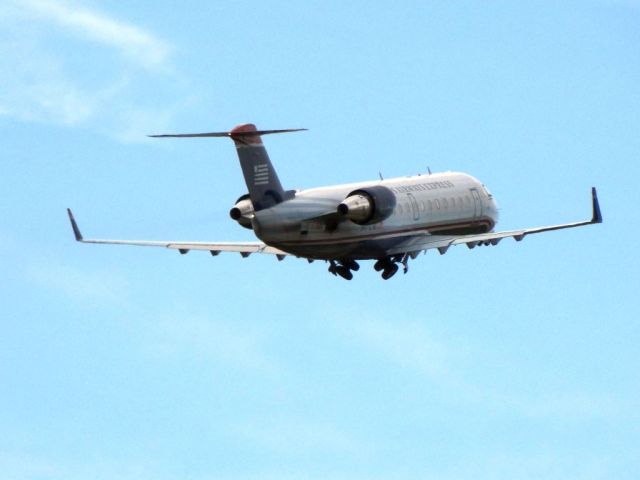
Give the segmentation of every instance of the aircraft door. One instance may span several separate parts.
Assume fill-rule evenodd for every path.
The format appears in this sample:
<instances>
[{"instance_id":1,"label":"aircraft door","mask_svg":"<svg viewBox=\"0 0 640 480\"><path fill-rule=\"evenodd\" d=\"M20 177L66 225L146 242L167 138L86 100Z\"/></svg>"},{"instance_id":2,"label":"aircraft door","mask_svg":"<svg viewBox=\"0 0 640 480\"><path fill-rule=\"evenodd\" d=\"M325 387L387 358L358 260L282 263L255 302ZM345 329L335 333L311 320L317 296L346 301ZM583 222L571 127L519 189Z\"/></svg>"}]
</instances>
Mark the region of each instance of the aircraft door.
<instances>
[{"instance_id":1,"label":"aircraft door","mask_svg":"<svg viewBox=\"0 0 640 480\"><path fill-rule=\"evenodd\" d=\"M415 198L411 193L407 193L407 197L408 197L410 202L413 215L413 219L414 221L418 221L420 216L420 213L418 204Z\"/></svg>"},{"instance_id":2,"label":"aircraft door","mask_svg":"<svg viewBox=\"0 0 640 480\"><path fill-rule=\"evenodd\" d=\"M470 190L473 201L474 207L474 218L478 218L482 215L483 211L483 207L481 199L478 190L475 188L470 189Z\"/></svg>"}]
</instances>

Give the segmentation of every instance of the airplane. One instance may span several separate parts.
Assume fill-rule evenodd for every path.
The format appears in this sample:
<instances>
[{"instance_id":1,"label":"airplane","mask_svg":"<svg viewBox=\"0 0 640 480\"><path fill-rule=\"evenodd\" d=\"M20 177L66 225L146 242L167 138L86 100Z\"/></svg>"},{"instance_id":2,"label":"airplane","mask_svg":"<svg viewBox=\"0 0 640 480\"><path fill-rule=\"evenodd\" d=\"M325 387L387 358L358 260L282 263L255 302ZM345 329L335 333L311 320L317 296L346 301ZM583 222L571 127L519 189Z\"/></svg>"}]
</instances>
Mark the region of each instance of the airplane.
<instances>
[{"instance_id":1,"label":"airplane","mask_svg":"<svg viewBox=\"0 0 640 480\"><path fill-rule=\"evenodd\" d=\"M254 253L271 254L281 261L287 256L327 261L330 274L351 280L361 260L374 260L374 268L386 280L396 274L401 266L407 272L409 259L415 259L420 252L435 249L442 255L452 246L464 244L470 249L480 246L494 246L509 236L520 242L527 235L600 223L602 219L596 188L591 191L592 218L585 221L507 231L494 231L498 220L498 209L493 195L479 180L465 173L446 172L377 180L299 190L284 190L262 141L262 135L301 131L307 129L258 130L254 124L242 124L227 132L151 135L156 138L230 137L235 145L248 192L240 197L230 211L230 217L242 227L253 230L260 242L212 242L116 240L84 239L71 210L67 210L76 241L84 243L165 247L185 254L192 250L209 251L214 257L221 252L238 252L245 258Z\"/></svg>"}]
</instances>

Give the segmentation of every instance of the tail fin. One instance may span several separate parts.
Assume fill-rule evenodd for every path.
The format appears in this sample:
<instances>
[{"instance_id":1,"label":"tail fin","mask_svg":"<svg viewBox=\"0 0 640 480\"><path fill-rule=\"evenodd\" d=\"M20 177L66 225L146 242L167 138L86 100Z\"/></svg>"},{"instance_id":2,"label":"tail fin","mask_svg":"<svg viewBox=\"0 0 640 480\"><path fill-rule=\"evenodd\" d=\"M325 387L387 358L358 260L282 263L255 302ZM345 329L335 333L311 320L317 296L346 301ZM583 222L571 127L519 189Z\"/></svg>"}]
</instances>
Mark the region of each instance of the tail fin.
<instances>
[{"instance_id":1,"label":"tail fin","mask_svg":"<svg viewBox=\"0 0 640 480\"><path fill-rule=\"evenodd\" d=\"M219 132L187 134L149 135L152 137L230 137L234 141L249 194L255 211L261 210L280 203L287 198L287 192L283 189L279 179L261 139L260 135L300 131L305 129L267 130L258 130L254 124L244 124L236 127L229 132Z\"/></svg>"},{"instance_id":2,"label":"tail fin","mask_svg":"<svg viewBox=\"0 0 640 480\"><path fill-rule=\"evenodd\" d=\"M236 127L229 132L235 144L244 177L255 212L285 201L285 192L282 186L261 139L260 133L253 124L245 124Z\"/></svg>"}]
</instances>

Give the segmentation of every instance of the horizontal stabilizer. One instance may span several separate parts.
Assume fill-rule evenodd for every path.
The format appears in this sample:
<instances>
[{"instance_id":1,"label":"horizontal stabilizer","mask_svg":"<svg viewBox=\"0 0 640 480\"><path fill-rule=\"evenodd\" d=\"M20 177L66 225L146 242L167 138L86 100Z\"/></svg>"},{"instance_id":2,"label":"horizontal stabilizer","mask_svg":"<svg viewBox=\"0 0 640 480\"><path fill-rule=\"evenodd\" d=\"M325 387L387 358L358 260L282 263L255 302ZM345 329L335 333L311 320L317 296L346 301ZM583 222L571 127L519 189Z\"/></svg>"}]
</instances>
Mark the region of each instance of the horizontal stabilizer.
<instances>
[{"instance_id":1,"label":"horizontal stabilizer","mask_svg":"<svg viewBox=\"0 0 640 480\"><path fill-rule=\"evenodd\" d=\"M149 137L158 138L187 138L210 137L244 137L262 135L305 131L308 129L301 128L299 129L290 129L268 130L244 131L215 132L201 133L177 134L169 134L149 135Z\"/></svg>"}]
</instances>

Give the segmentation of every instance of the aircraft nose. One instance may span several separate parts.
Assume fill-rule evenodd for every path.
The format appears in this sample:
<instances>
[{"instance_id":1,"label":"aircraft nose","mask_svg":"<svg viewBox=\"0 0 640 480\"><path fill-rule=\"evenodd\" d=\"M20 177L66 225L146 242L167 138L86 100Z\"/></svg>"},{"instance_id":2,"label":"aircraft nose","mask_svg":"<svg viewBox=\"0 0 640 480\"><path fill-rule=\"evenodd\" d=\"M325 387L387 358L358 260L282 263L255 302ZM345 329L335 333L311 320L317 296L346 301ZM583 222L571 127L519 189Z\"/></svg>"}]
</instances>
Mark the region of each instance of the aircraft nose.
<instances>
[{"instance_id":1,"label":"aircraft nose","mask_svg":"<svg viewBox=\"0 0 640 480\"><path fill-rule=\"evenodd\" d=\"M492 198L491 201L491 209L493 210L493 214L496 221L497 220L499 216L498 206L495 200L495 199Z\"/></svg>"}]
</instances>

